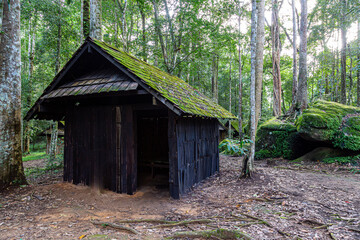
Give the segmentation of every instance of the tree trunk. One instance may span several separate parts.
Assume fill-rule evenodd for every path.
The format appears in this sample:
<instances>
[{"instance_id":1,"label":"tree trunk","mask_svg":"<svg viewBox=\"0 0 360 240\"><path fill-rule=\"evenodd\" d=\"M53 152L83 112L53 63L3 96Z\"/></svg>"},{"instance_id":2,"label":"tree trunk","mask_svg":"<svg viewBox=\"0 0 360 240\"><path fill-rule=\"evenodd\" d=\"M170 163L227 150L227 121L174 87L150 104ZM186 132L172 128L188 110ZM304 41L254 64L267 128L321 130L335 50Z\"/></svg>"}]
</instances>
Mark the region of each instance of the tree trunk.
<instances>
[{"instance_id":1,"label":"tree trunk","mask_svg":"<svg viewBox=\"0 0 360 240\"><path fill-rule=\"evenodd\" d=\"M308 102L307 96L308 98L307 91L307 23L307 0L301 0L301 11L300 34L300 42L299 65L299 72L298 85L297 104L297 108L299 108L301 113L305 108L306 110Z\"/></svg>"},{"instance_id":2,"label":"tree trunk","mask_svg":"<svg viewBox=\"0 0 360 240\"><path fill-rule=\"evenodd\" d=\"M256 78L255 74L256 62L256 52L257 44L256 40L257 34L256 28L257 24L256 0L252 0L251 28L251 43L250 41L251 49L251 72L250 95L250 123L249 121L250 129L250 140L252 141L250 145L250 150L249 154L243 158L243 163L242 168L241 177L251 177L252 173L254 170L255 145L256 121L256 117L255 89L256 83L255 85Z\"/></svg>"},{"instance_id":3,"label":"tree trunk","mask_svg":"<svg viewBox=\"0 0 360 240\"><path fill-rule=\"evenodd\" d=\"M89 35L90 37L90 0L82 0L82 33L85 40Z\"/></svg>"},{"instance_id":4,"label":"tree trunk","mask_svg":"<svg viewBox=\"0 0 360 240\"><path fill-rule=\"evenodd\" d=\"M32 79L34 66L33 62L35 49L34 50L35 45L36 27L36 17L35 15L33 19L30 15L29 24L28 45L28 71L27 88L26 103L25 105L26 109L30 109L32 101L33 90ZM23 145L23 153L29 153L30 151L30 137L31 121L25 121L23 125L24 125L24 129L23 134L24 138ZM36 13L33 14L36 15Z\"/></svg>"},{"instance_id":5,"label":"tree trunk","mask_svg":"<svg viewBox=\"0 0 360 240\"><path fill-rule=\"evenodd\" d=\"M147 50L146 33L146 18L144 10L144 8L143 4L140 3L142 1L137 1L139 2L139 7L141 16L142 24L142 45L143 59L146 63L147 61Z\"/></svg>"},{"instance_id":6,"label":"tree trunk","mask_svg":"<svg viewBox=\"0 0 360 240\"><path fill-rule=\"evenodd\" d=\"M232 71L231 67L232 63L231 54L230 52L230 60L229 77L229 112L232 112L232 92L231 90L232 86L231 81L231 69ZM232 139L232 131L231 120L229 120L228 137L228 138Z\"/></svg>"},{"instance_id":7,"label":"tree trunk","mask_svg":"<svg viewBox=\"0 0 360 240\"><path fill-rule=\"evenodd\" d=\"M292 42L293 56L293 72L292 91L292 101L291 106L289 110L289 114L294 114L295 112L296 107L297 103L298 83L297 62L297 24L296 17L297 15L295 9L295 5L294 0L292 0L291 7L292 5L292 13L293 33L293 38Z\"/></svg>"},{"instance_id":8,"label":"tree trunk","mask_svg":"<svg viewBox=\"0 0 360 240\"><path fill-rule=\"evenodd\" d=\"M273 77L273 95L274 99L273 106L273 112L274 116L280 116L281 114L281 86L280 63L280 37L279 33L278 14L278 8L279 8L277 0L272 0L272 28L271 32L272 40L272 55Z\"/></svg>"},{"instance_id":9,"label":"tree trunk","mask_svg":"<svg viewBox=\"0 0 360 240\"><path fill-rule=\"evenodd\" d=\"M164 61L164 62L167 72L170 72L170 70L168 58L167 53L160 26L158 14L158 6L156 1L154 0L152 0L153 5L154 9L155 26L155 30L158 36L158 37L160 44L161 49Z\"/></svg>"},{"instance_id":10,"label":"tree trunk","mask_svg":"<svg viewBox=\"0 0 360 240\"><path fill-rule=\"evenodd\" d=\"M55 121L52 122L51 131L52 129L51 134L50 148L49 153L49 160L48 165L51 167L53 167L56 161L57 146L58 130L58 123Z\"/></svg>"},{"instance_id":11,"label":"tree trunk","mask_svg":"<svg viewBox=\"0 0 360 240\"><path fill-rule=\"evenodd\" d=\"M58 0L58 26L57 45L56 59L55 68L55 75L59 72L61 64L61 39L62 35L61 28L62 27L61 20L61 2L62 1Z\"/></svg>"},{"instance_id":12,"label":"tree trunk","mask_svg":"<svg viewBox=\"0 0 360 240\"><path fill-rule=\"evenodd\" d=\"M255 95L256 107L256 111L255 109L256 115L255 130L256 130L258 123L259 120L261 116L261 103L262 96L261 98L263 86L262 88L263 78L263 65L264 39L265 33L264 35L265 27L264 29L265 19L264 15L265 7L265 0L257 0L257 21L256 52L256 66L255 70L256 78L255 76L256 86Z\"/></svg>"},{"instance_id":13,"label":"tree trunk","mask_svg":"<svg viewBox=\"0 0 360 240\"><path fill-rule=\"evenodd\" d=\"M357 66L357 105L359 108L360 104L360 20L358 20L358 40L357 57L357 61L358 59Z\"/></svg>"},{"instance_id":14,"label":"tree trunk","mask_svg":"<svg viewBox=\"0 0 360 240\"><path fill-rule=\"evenodd\" d=\"M348 99L348 105L351 105L352 98L352 94L353 80L352 73L353 63L353 59L351 53L350 45L349 44L348 48L350 60L350 66L349 71L350 69L349 76L349 82Z\"/></svg>"},{"instance_id":15,"label":"tree trunk","mask_svg":"<svg viewBox=\"0 0 360 240\"><path fill-rule=\"evenodd\" d=\"M102 33L101 26L102 28L101 17L101 13L102 9L101 4L101 0L90 0L90 37L100 40L102 40Z\"/></svg>"},{"instance_id":16,"label":"tree trunk","mask_svg":"<svg viewBox=\"0 0 360 240\"><path fill-rule=\"evenodd\" d=\"M219 56L215 53L213 54L212 67L212 79L211 77L212 83L212 91L213 99L217 104L218 102L218 66Z\"/></svg>"},{"instance_id":17,"label":"tree trunk","mask_svg":"<svg viewBox=\"0 0 360 240\"><path fill-rule=\"evenodd\" d=\"M0 100L1 98L0 110L0 189L11 184L18 185L26 183L22 162L21 131L21 62L20 29L20 0L15 0L9 1L2 0L3 12L1 23L1 32L7 37L1 38L0 49Z\"/></svg>"},{"instance_id":18,"label":"tree trunk","mask_svg":"<svg viewBox=\"0 0 360 240\"><path fill-rule=\"evenodd\" d=\"M342 49L341 50L341 92L340 101L342 104L346 104L346 44L346 37L347 31L345 22L346 20L346 12L345 14L346 8L346 0L342 0L342 8L341 27Z\"/></svg>"},{"instance_id":19,"label":"tree trunk","mask_svg":"<svg viewBox=\"0 0 360 240\"><path fill-rule=\"evenodd\" d=\"M242 67L241 48L241 1L239 0L238 5L238 26L239 30L238 41L238 45L239 63L239 113L238 117L239 139L241 142L243 138L243 134L242 129L243 129L242 122L242 89L243 85L242 80Z\"/></svg>"}]
</instances>

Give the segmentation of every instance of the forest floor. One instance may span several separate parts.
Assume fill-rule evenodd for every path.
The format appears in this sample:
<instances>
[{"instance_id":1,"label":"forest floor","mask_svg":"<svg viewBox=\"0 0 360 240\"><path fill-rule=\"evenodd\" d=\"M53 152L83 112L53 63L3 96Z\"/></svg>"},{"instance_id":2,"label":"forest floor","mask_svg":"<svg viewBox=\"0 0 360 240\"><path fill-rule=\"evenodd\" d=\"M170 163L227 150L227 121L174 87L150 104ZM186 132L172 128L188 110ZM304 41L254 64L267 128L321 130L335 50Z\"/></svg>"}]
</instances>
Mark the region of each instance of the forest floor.
<instances>
[{"instance_id":1,"label":"forest floor","mask_svg":"<svg viewBox=\"0 0 360 240\"><path fill-rule=\"evenodd\" d=\"M294 163L280 159L256 161L257 172L252 179L239 179L240 159L233 157L221 156L220 173L200 183L179 200L170 199L168 190L149 186L140 188L138 192L131 196L62 182L61 172L41 174L29 179L30 185L8 189L0 193L0 239L163 239L181 231L195 231L220 228L240 231L247 234L253 239L360 239L360 174L356 174L352 171L359 171L359 167L342 166L334 164L312 163ZM192 223L182 226L161 227L158 223L118 223L125 219L158 219L178 221L183 220L207 219L204 223L196 224ZM136 234L112 228L108 224L96 225L94 221L116 223L136 230ZM26 168L45 167L44 160L36 160L23 163Z\"/></svg>"}]
</instances>

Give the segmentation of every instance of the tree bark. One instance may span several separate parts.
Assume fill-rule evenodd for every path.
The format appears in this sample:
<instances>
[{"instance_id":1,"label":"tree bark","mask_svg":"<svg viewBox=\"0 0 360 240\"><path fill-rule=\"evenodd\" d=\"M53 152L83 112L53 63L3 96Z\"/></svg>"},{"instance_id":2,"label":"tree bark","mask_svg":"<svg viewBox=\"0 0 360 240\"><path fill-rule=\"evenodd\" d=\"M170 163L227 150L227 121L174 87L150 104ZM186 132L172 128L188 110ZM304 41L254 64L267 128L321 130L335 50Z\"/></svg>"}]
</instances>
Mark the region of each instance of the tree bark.
<instances>
[{"instance_id":1,"label":"tree bark","mask_svg":"<svg viewBox=\"0 0 360 240\"><path fill-rule=\"evenodd\" d=\"M21 133L21 58L20 25L20 0L15 0L9 1L2 0L3 8L1 31L5 37L1 37L0 50L0 154L0 189L11 184L18 185L26 183L23 169L22 160Z\"/></svg>"},{"instance_id":2,"label":"tree bark","mask_svg":"<svg viewBox=\"0 0 360 240\"><path fill-rule=\"evenodd\" d=\"M351 52L350 46L349 44L348 49L350 59L349 76L349 82L348 99L348 105L351 105L352 97L353 78L352 75L353 62L353 58Z\"/></svg>"},{"instance_id":3,"label":"tree bark","mask_svg":"<svg viewBox=\"0 0 360 240\"><path fill-rule=\"evenodd\" d=\"M297 98L297 108L300 109L300 112L307 108L308 101L307 96L308 98L307 91L307 0L301 0L301 11L300 34L300 40L299 67L298 89Z\"/></svg>"},{"instance_id":4,"label":"tree bark","mask_svg":"<svg viewBox=\"0 0 360 240\"><path fill-rule=\"evenodd\" d=\"M52 121L51 132L51 137L49 153L49 160L48 164L50 167L54 166L54 165L56 161L57 147L58 129L58 124L55 120L53 123Z\"/></svg>"},{"instance_id":5,"label":"tree bark","mask_svg":"<svg viewBox=\"0 0 360 240\"><path fill-rule=\"evenodd\" d=\"M250 44L251 48L251 72L250 95L250 123L249 121L250 129L250 139L251 141L249 154L243 158L243 163L242 168L241 177L251 177L252 173L254 170L255 145L256 121L256 112L255 91L256 83L255 85L256 78L255 74L256 62L256 55L257 41L256 43L257 32L256 28L257 24L256 0L252 0L251 26L251 40Z\"/></svg>"},{"instance_id":6,"label":"tree bark","mask_svg":"<svg viewBox=\"0 0 360 240\"><path fill-rule=\"evenodd\" d=\"M102 33L101 26L102 28L101 17L101 13L102 9L101 0L90 0L90 37L100 40L102 40Z\"/></svg>"},{"instance_id":7,"label":"tree bark","mask_svg":"<svg viewBox=\"0 0 360 240\"><path fill-rule=\"evenodd\" d=\"M159 20L158 13L158 6L156 1L154 0L152 0L153 5L154 9L155 26L155 30L158 36L158 37L160 44L161 49L164 61L164 62L167 72L170 72L170 70L168 58L166 49L165 44L163 38L162 32L161 32Z\"/></svg>"},{"instance_id":8,"label":"tree bark","mask_svg":"<svg viewBox=\"0 0 360 240\"><path fill-rule=\"evenodd\" d=\"M144 6L142 2L143 1L138 1L139 7L142 23L142 45L143 59L146 63L147 61L147 49L146 32L146 18L144 10Z\"/></svg>"},{"instance_id":9,"label":"tree bark","mask_svg":"<svg viewBox=\"0 0 360 240\"><path fill-rule=\"evenodd\" d=\"M360 20L358 20L358 39L357 39L358 41L357 56L358 63L356 64L358 64L357 69L357 105L359 108L360 104Z\"/></svg>"},{"instance_id":10,"label":"tree bark","mask_svg":"<svg viewBox=\"0 0 360 240\"><path fill-rule=\"evenodd\" d=\"M61 27L62 27L61 20L61 0L58 0L58 24L57 29L58 27L57 42L57 49L56 56L55 71L55 75L59 72L61 64L61 40L62 36Z\"/></svg>"},{"instance_id":11,"label":"tree bark","mask_svg":"<svg viewBox=\"0 0 360 240\"><path fill-rule=\"evenodd\" d=\"M346 0L342 0L342 8L341 27L342 49L341 50L341 90L340 101L342 104L346 104L346 44L346 37L347 31L345 22L346 20L346 4L347 6Z\"/></svg>"},{"instance_id":12,"label":"tree bark","mask_svg":"<svg viewBox=\"0 0 360 240\"><path fill-rule=\"evenodd\" d=\"M231 87L232 89L231 79L232 81L231 77L231 73L232 71L231 67L232 63L231 54L230 52L230 62L229 66L230 64L229 73L229 112L232 112L232 94ZM231 120L229 120L228 137L228 138L232 139L232 131Z\"/></svg>"},{"instance_id":13,"label":"tree bark","mask_svg":"<svg viewBox=\"0 0 360 240\"><path fill-rule=\"evenodd\" d=\"M264 52L265 20L264 14L265 8L265 0L257 0L257 27L256 32L257 30L256 43L256 66L255 70L256 78L255 76L256 86L255 95L256 107L256 116L255 129L257 128L258 122L261 116L261 101L263 77L263 56L264 56L263 52Z\"/></svg>"},{"instance_id":14,"label":"tree bark","mask_svg":"<svg viewBox=\"0 0 360 240\"><path fill-rule=\"evenodd\" d=\"M90 36L90 0L82 0L82 30L83 38L85 39Z\"/></svg>"},{"instance_id":15,"label":"tree bark","mask_svg":"<svg viewBox=\"0 0 360 240\"><path fill-rule=\"evenodd\" d=\"M271 30L272 42L272 55L273 77L273 96L274 100L273 105L273 112L274 116L280 116L281 114L281 86L280 63L280 39L279 30L278 15L278 11L279 7L278 0L272 0L272 26Z\"/></svg>"},{"instance_id":16,"label":"tree bark","mask_svg":"<svg viewBox=\"0 0 360 240\"><path fill-rule=\"evenodd\" d=\"M242 89L243 85L242 80L242 66L241 47L241 1L239 0L238 3L238 25L239 31L238 40L238 44L239 64L239 113L238 117L239 135L239 139L241 142L243 138L243 134L242 129L243 129L242 122Z\"/></svg>"},{"instance_id":17,"label":"tree bark","mask_svg":"<svg viewBox=\"0 0 360 240\"><path fill-rule=\"evenodd\" d=\"M33 60L34 61L35 46L36 26L36 13L35 11L34 16L30 16L29 21L28 45L28 71L27 88L26 103L25 105L26 109L30 109L32 101L33 89L32 79L34 66ZM23 138L24 139L23 144L23 153L29 153L30 151L30 130L32 126L31 121L26 121L22 124L24 125Z\"/></svg>"},{"instance_id":18,"label":"tree bark","mask_svg":"<svg viewBox=\"0 0 360 240\"><path fill-rule=\"evenodd\" d=\"M213 56L212 65L212 79L211 77L212 83L212 91L213 99L217 104L218 102L218 67L219 57L216 52L215 54L214 52Z\"/></svg>"}]
</instances>

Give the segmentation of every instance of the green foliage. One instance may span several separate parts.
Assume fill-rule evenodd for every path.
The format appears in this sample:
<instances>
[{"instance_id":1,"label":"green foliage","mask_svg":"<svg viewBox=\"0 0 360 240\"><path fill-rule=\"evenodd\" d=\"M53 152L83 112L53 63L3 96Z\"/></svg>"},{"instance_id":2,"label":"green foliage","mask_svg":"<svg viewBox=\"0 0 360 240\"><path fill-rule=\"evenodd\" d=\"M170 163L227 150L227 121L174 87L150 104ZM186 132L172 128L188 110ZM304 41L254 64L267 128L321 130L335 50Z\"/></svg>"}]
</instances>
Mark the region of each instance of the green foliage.
<instances>
[{"instance_id":1,"label":"green foliage","mask_svg":"<svg viewBox=\"0 0 360 240\"><path fill-rule=\"evenodd\" d=\"M46 158L46 152L40 151L42 152L33 152L27 155L23 155L22 160L24 162L31 161L35 160L42 159Z\"/></svg>"},{"instance_id":2,"label":"green foliage","mask_svg":"<svg viewBox=\"0 0 360 240\"><path fill-rule=\"evenodd\" d=\"M336 157L328 158L323 159L323 162L328 163L348 164L355 165L359 165L360 161L360 155L357 155L355 156Z\"/></svg>"},{"instance_id":3,"label":"green foliage","mask_svg":"<svg viewBox=\"0 0 360 240\"><path fill-rule=\"evenodd\" d=\"M227 138L220 142L219 147L220 152L227 155L232 155L241 156L243 155L248 151L247 146L250 142L251 144L251 140L247 139L242 140L230 139Z\"/></svg>"}]
</instances>

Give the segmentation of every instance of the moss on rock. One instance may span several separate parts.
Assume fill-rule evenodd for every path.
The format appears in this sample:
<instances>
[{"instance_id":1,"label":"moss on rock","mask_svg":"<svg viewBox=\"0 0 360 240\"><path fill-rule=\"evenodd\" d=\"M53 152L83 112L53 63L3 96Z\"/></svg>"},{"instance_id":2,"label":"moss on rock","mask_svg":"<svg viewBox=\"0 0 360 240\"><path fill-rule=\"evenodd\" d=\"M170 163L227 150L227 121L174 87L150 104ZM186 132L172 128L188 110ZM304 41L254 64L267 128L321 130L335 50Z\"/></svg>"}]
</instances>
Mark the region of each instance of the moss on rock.
<instances>
[{"instance_id":1,"label":"moss on rock","mask_svg":"<svg viewBox=\"0 0 360 240\"><path fill-rule=\"evenodd\" d=\"M300 135L306 140L330 143L335 147L356 151L360 150L360 108L327 101L320 100L315 102L307 109L303 113L297 120L295 124Z\"/></svg>"},{"instance_id":2,"label":"moss on rock","mask_svg":"<svg viewBox=\"0 0 360 240\"><path fill-rule=\"evenodd\" d=\"M297 133L296 128L293 123L287 122L276 118L272 118L259 126L257 131L256 142L256 153L255 157L258 159L265 158L272 158L283 157L288 159L292 159L297 155L294 151L293 145L299 138Z\"/></svg>"}]
</instances>

